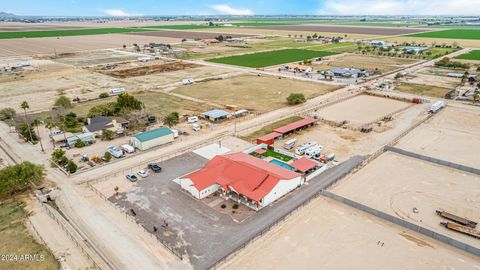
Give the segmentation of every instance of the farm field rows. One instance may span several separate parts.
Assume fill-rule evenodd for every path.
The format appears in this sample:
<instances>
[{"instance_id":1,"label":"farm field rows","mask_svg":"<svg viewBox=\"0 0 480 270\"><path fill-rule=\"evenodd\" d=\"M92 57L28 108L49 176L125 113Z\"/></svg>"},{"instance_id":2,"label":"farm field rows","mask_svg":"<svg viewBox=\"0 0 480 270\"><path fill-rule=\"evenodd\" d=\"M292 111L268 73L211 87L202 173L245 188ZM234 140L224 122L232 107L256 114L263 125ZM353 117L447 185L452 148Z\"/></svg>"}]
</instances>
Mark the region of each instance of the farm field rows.
<instances>
[{"instance_id":1,"label":"farm field rows","mask_svg":"<svg viewBox=\"0 0 480 270\"><path fill-rule=\"evenodd\" d=\"M316 51L305 50L295 49L284 49L286 50L281 50L248 54L243 55L212 59L206 60L211 62L241 66L257 68L270 66L297 61L319 57L323 57L328 56L336 54L332 52Z\"/></svg>"},{"instance_id":2,"label":"farm field rows","mask_svg":"<svg viewBox=\"0 0 480 270\"><path fill-rule=\"evenodd\" d=\"M428 32L408 35L414 37L436 38L458 39L467 39L480 40L480 30L460 29L450 29L446 30L442 30L440 31Z\"/></svg>"}]
</instances>

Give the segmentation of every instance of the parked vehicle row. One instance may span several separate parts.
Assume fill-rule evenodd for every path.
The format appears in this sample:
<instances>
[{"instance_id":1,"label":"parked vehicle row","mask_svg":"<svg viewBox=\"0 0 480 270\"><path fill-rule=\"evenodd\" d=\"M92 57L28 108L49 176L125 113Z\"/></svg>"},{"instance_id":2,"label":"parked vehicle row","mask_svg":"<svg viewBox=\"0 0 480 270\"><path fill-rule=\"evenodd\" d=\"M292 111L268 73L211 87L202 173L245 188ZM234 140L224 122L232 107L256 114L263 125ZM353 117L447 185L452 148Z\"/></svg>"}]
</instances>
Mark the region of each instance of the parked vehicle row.
<instances>
[{"instance_id":1,"label":"parked vehicle row","mask_svg":"<svg viewBox=\"0 0 480 270\"><path fill-rule=\"evenodd\" d=\"M128 173L126 174L126 178L132 182L136 182L139 178L138 179L137 174L138 176L142 178L146 178L149 176L149 172L146 170L142 170L144 169L140 170L139 170L136 175L133 173ZM155 173L159 173L163 170L162 169L157 163L149 163L147 166L149 170L150 170Z\"/></svg>"}]
</instances>

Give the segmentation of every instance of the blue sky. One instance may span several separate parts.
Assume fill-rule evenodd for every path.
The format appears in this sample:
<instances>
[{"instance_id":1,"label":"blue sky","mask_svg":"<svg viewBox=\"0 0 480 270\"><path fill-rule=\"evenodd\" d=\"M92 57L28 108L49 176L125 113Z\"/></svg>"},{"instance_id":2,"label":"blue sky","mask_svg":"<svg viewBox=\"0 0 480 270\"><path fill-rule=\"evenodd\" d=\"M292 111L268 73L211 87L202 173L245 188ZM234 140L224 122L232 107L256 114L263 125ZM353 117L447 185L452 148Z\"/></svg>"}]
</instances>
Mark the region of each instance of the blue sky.
<instances>
[{"instance_id":1,"label":"blue sky","mask_svg":"<svg viewBox=\"0 0 480 270\"><path fill-rule=\"evenodd\" d=\"M317 15L403 15L473 15L480 16L480 0L261 0L257 1L247 0L230 0L226 1L218 0L122 0L0 0L0 10L20 15L71 16L93 16L110 15L117 16L140 15L214 15L218 14L235 15L253 15L258 14L273 15L294 14Z\"/></svg>"}]
</instances>

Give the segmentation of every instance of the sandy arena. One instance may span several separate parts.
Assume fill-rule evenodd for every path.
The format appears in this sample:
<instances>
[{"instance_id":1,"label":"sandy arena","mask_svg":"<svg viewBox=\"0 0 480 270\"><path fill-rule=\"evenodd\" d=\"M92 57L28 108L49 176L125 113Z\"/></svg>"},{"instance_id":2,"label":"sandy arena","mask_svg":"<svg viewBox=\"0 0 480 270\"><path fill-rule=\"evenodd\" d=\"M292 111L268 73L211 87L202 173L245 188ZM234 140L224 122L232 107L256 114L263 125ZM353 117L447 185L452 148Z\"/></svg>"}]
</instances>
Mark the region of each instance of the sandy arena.
<instances>
[{"instance_id":1,"label":"sandy arena","mask_svg":"<svg viewBox=\"0 0 480 270\"><path fill-rule=\"evenodd\" d=\"M332 192L387 213L401 218L418 225L448 236L476 247L480 247L480 240L447 229L439 224L443 219L434 212L440 209L480 222L480 183L478 175L471 174L417 159L390 152L386 152L354 175L341 181L332 188ZM418 209L418 213L413 212L414 207Z\"/></svg>"},{"instance_id":2,"label":"sandy arena","mask_svg":"<svg viewBox=\"0 0 480 270\"><path fill-rule=\"evenodd\" d=\"M406 269L480 269L480 264L477 259L470 255L421 235L377 218L355 209L323 197L316 199L290 217L282 224L248 246L227 262L221 269L327 269L391 269L395 270Z\"/></svg>"},{"instance_id":3,"label":"sandy arena","mask_svg":"<svg viewBox=\"0 0 480 270\"><path fill-rule=\"evenodd\" d=\"M480 168L480 160L479 156L480 150L480 144L477 142L480 135L480 110L472 106L466 107L457 107L449 106L443 111L441 111L431 119L414 130L400 141L397 147L417 153L476 168Z\"/></svg>"},{"instance_id":4,"label":"sandy arena","mask_svg":"<svg viewBox=\"0 0 480 270\"><path fill-rule=\"evenodd\" d=\"M365 124L373 122L386 115L411 105L405 102L380 97L365 95L361 95L327 107L317 112L317 115L326 120L337 122L347 121L353 124Z\"/></svg>"}]
</instances>

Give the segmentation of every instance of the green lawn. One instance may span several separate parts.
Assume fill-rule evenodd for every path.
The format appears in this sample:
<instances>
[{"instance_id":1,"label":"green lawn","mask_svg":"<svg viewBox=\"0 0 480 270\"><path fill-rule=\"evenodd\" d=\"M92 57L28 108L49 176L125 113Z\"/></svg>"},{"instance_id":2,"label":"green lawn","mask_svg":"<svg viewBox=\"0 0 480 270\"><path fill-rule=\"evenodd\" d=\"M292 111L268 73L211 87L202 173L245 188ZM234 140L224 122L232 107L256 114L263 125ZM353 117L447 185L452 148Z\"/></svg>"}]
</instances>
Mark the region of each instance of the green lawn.
<instances>
[{"instance_id":1,"label":"green lawn","mask_svg":"<svg viewBox=\"0 0 480 270\"><path fill-rule=\"evenodd\" d=\"M51 270L60 269L60 265L54 257L44 246L40 244L32 237L24 224L27 217L24 204L20 202L5 203L0 203L0 254L7 255L17 256L17 261L0 261L0 269L18 270L23 269ZM19 259L23 255L29 255L36 256L38 260L37 262L35 259L31 261ZM41 257L45 258L42 261Z\"/></svg>"},{"instance_id":2,"label":"green lawn","mask_svg":"<svg viewBox=\"0 0 480 270\"><path fill-rule=\"evenodd\" d=\"M480 30L460 29L451 29L447 30L421 33L409 35L408 36L414 37L435 38L457 39L463 39L480 40Z\"/></svg>"},{"instance_id":3,"label":"green lawn","mask_svg":"<svg viewBox=\"0 0 480 270\"><path fill-rule=\"evenodd\" d=\"M152 30L137 28L94 28L90 29L86 29L66 30L57 30L35 31L8 32L0 32L0 39L28 38L50 37L73 36L91 35L108 34L120 33L139 32L150 31Z\"/></svg>"},{"instance_id":4,"label":"green lawn","mask_svg":"<svg viewBox=\"0 0 480 270\"><path fill-rule=\"evenodd\" d=\"M286 49L282 50L263 52L234 56L220 58L210 59L206 61L212 62L241 66L256 68L271 66L276 65L309 59L317 57L323 57L336 54L332 52L318 51L304 50L298 49Z\"/></svg>"},{"instance_id":5,"label":"green lawn","mask_svg":"<svg viewBox=\"0 0 480 270\"><path fill-rule=\"evenodd\" d=\"M282 154L276 152L268 149L263 155L263 156L268 157L272 157L279 160L287 162L293 159L292 157Z\"/></svg>"},{"instance_id":6,"label":"green lawn","mask_svg":"<svg viewBox=\"0 0 480 270\"><path fill-rule=\"evenodd\" d=\"M340 42L342 43L329 44L312 46L307 48L308 50L323 51L339 53L349 52L353 52L357 51L357 47L356 43L352 42Z\"/></svg>"},{"instance_id":7,"label":"green lawn","mask_svg":"<svg viewBox=\"0 0 480 270\"><path fill-rule=\"evenodd\" d=\"M473 50L468 53L457 56L456 58L460 59L473 60L480 60L480 50Z\"/></svg>"}]
</instances>

